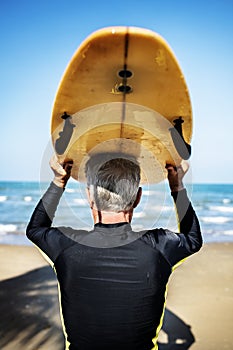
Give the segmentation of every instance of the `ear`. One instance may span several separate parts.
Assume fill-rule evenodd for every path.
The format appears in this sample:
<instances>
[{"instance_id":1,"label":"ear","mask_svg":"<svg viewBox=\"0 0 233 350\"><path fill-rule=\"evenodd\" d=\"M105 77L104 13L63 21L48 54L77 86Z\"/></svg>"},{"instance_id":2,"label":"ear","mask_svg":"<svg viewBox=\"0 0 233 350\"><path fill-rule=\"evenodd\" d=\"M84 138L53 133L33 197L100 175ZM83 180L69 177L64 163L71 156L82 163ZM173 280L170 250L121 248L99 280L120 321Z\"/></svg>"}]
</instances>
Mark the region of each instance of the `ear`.
<instances>
[{"instance_id":1,"label":"ear","mask_svg":"<svg viewBox=\"0 0 233 350\"><path fill-rule=\"evenodd\" d=\"M138 205L141 199L142 193L142 189L140 186L137 193L137 196L133 206L133 208L136 208Z\"/></svg>"},{"instance_id":2,"label":"ear","mask_svg":"<svg viewBox=\"0 0 233 350\"><path fill-rule=\"evenodd\" d=\"M94 207L93 192L93 188L86 187L86 193L88 202L91 209L95 208Z\"/></svg>"},{"instance_id":3,"label":"ear","mask_svg":"<svg viewBox=\"0 0 233 350\"><path fill-rule=\"evenodd\" d=\"M93 204L93 202L91 198L90 188L88 186L86 189L86 193L88 201L90 207L92 208Z\"/></svg>"}]
</instances>

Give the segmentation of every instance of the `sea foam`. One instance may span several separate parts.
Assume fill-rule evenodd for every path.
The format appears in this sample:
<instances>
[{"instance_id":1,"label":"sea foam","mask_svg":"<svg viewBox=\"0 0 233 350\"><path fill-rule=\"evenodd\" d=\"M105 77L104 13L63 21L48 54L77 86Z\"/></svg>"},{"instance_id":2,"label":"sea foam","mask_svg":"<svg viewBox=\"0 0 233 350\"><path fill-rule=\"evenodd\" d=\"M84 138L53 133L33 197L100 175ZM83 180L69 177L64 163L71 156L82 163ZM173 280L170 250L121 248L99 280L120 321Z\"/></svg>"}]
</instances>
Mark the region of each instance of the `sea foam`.
<instances>
[{"instance_id":1,"label":"sea foam","mask_svg":"<svg viewBox=\"0 0 233 350\"><path fill-rule=\"evenodd\" d=\"M227 230L223 231L224 236L225 235L229 235L229 236L233 235L233 230Z\"/></svg>"},{"instance_id":2,"label":"sea foam","mask_svg":"<svg viewBox=\"0 0 233 350\"><path fill-rule=\"evenodd\" d=\"M222 212L227 213L233 213L233 207L221 206L210 206L210 208L209 206L210 210Z\"/></svg>"},{"instance_id":3,"label":"sea foam","mask_svg":"<svg viewBox=\"0 0 233 350\"><path fill-rule=\"evenodd\" d=\"M214 217L200 217L200 220L206 223L208 223L221 224L226 223L231 221L231 219L226 217L220 216L216 216Z\"/></svg>"},{"instance_id":4,"label":"sea foam","mask_svg":"<svg viewBox=\"0 0 233 350\"><path fill-rule=\"evenodd\" d=\"M0 196L0 202L3 202L7 200L7 196Z\"/></svg>"},{"instance_id":5,"label":"sea foam","mask_svg":"<svg viewBox=\"0 0 233 350\"><path fill-rule=\"evenodd\" d=\"M17 228L17 226L13 224L0 224L0 234L5 234L9 233L16 232Z\"/></svg>"},{"instance_id":6,"label":"sea foam","mask_svg":"<svg viewBox=\"0 0 233 350\"><path fill-rule=\"evenodd\" d=\"M87 201L85 199L77 198L73 200L76 205L79 206L87 206Z\"/></svg>"}]
</instances>

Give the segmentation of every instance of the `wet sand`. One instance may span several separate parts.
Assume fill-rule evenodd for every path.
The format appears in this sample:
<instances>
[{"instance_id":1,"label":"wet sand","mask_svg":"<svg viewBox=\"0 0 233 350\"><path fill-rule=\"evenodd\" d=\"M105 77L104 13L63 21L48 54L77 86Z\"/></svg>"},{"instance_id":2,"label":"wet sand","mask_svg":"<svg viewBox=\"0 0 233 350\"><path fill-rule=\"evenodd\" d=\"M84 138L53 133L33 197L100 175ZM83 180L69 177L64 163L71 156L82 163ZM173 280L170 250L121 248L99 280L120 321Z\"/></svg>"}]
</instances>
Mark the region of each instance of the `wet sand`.
<instances>
[{"instance_id":1,"label":"wet sand","mask_svg":"<svg viewBox=\"0 0 233 350\"><path fill-rule=\"evenodd\" d=\"M160 335L160 350L220 350L233 350L233 338L232 334L233 316L233 243L205 244L200 252L189 258L179 267L175 270L170 279L163 329ZM16 246L0 245L0 349L7 350L64 350L64 343L59 311L56 279L53 271L34 246Z\"/></svg>"}]
</instances>

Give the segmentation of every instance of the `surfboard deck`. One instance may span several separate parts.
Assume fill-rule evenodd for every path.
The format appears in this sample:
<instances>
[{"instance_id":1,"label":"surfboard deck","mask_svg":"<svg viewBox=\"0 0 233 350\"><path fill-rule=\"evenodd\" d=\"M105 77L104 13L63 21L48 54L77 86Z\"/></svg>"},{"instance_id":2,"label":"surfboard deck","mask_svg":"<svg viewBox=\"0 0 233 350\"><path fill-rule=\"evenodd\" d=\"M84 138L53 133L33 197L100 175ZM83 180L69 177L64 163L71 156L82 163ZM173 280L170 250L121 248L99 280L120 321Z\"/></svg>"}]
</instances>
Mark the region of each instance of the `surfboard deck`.
<instances>
[{"instance_id":1,"label":"surfboard deck","mask_svg":"<svg viewBox=\"0 0 233 350\"><path fill-rule=\"evenodd\" d=\"M142 182L152 183L162 181L166 176L165 163L180 164L182 158L174 145L171 135L171 130L174 126L174 120L182 118L183 137L187 143L191 143L192 129L192 109L188 89L180 67L174 54L165 40L158 34L149 30L135 27L107 27L93 33L80 45L67 67L59 86L54 103L51 121L51 131L53 143L57 151L56 142L66 134L66 147L58 152L62 158L73 158L74 164L71 176L80 181L85 181L84 165L91 155L98 153L106 153L133 157L137 159L142 169Z\"/></svg>"}]
</instances>

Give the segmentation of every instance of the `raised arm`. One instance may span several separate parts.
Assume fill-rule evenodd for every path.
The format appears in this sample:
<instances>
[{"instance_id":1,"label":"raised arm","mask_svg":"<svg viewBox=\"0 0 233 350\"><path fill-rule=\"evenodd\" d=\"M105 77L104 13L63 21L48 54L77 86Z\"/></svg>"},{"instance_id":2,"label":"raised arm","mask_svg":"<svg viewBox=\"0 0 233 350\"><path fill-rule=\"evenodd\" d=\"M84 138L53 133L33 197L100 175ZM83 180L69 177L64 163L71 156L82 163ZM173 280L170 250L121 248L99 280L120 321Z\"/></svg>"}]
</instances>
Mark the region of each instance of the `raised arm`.
<instances>
[{"instance_id":1,"label":"raised arm","mask_svg":"<svg viewBox=\"0 0 233 350\"><path fill-rule=\"evenodd\" d=\"M175 167L171 165L166 165L168 173L168 180L171 191L176 207L178 219L178 223L180 231L185 234L189 234L190 232L199 230L199 223L190 201L188 198L187 193L184 187L183 180L184 175L185 175L189 168L187 163L183 163L185 164L178 167Z\"/></svg>"},{"instance_id":2,"label":"raised arm","mask_svg":"<svg viewBox=\"0 0 233 350\"><path fill-rule=\"evenodd\" d=\"M54 173L54 177L53 181L36 207L32 215L29 223L27 227L26 234L29 239L47 254L48 258L49 257L53 262L59 252L60 243L60 232L56 229L52 229L51 226L56 210L65 187L68 180L70 176L72 166L72 162L67 162L60 164L54 155L50 162L50 166Z\"/></svg>"},{"instance_id":3,"label":"raised arm","mask_svg":"<svg viewBox=\"0 0 233 350\"><path fill-rule=\"evenodd\" d=\"M160 248L163 254L170 263L172 265L174 265L181 260L186 257L196 252L201 248L202 244L202 237L199 222L191 203L188 198L186 190L183 184L183 178L188 169L188 166L186 169L182 166L177 167L167 164L166 166L168 173L168 180L171 191L172 196L174 200L176 208L180 233L179 234L172 232L168 230L165 230L165 236L160 238Z\"/></svg>"}]
</instances>

